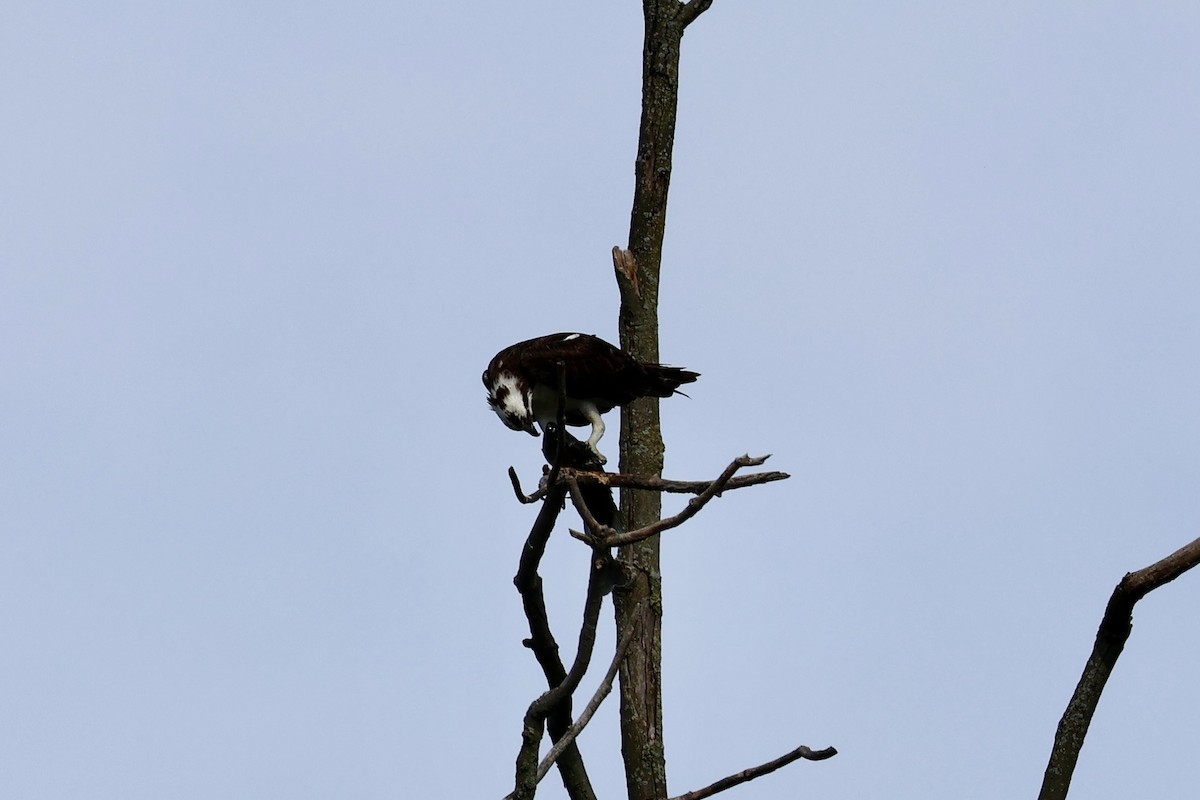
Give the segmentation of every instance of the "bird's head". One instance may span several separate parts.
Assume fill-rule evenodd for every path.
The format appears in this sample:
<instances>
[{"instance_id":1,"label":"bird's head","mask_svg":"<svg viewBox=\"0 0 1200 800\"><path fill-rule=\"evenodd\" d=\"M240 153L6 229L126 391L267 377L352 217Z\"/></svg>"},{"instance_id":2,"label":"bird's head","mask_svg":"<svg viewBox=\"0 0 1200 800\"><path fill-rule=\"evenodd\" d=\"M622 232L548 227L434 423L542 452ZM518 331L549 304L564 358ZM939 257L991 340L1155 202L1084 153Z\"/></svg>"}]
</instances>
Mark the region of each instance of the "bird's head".
<instances>
[{"instance_id":1,"label":"bird's head","mask_svg":"<svg viewBox=\"0 0 1200 800\"><path fill-rule=\"evenodd\" d=\"M484 372L483 381L488 390L488 404L506 426L513 430L527 432L534 436L539 435L534 423L532 408L532 388L525 386L512 373L502 372L494 375Z\"/></svg>"}]
</instances>

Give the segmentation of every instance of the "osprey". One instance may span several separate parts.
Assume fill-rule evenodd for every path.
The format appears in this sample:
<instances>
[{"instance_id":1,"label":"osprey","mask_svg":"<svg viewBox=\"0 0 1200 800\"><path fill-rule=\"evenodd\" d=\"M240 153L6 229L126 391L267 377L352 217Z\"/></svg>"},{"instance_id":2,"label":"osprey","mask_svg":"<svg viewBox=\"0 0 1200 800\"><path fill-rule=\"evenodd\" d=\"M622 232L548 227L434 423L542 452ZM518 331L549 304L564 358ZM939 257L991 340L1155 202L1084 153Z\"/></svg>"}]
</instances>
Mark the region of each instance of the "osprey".
<instances>
[{"instance_id":1,"label":"osprey","mask_svg":"<svg viewBox=\"0 0 1200 800\"><path fill-rule=\"evenodd\" d=\"M586 445L602 464L607 461L596 446L606 430L601 415L618 406L624 406L641 397L670 397L682 384L694 382L700 375L681 368L641 362L600 338L583 333L557 333L521 342L504 349L493 358L482 377L490 406L508 428L539 435L534 423L543 430L558 417L558 362L565 364L565 421L568 426L593 426Z\"/></svg>"}]
</instances>

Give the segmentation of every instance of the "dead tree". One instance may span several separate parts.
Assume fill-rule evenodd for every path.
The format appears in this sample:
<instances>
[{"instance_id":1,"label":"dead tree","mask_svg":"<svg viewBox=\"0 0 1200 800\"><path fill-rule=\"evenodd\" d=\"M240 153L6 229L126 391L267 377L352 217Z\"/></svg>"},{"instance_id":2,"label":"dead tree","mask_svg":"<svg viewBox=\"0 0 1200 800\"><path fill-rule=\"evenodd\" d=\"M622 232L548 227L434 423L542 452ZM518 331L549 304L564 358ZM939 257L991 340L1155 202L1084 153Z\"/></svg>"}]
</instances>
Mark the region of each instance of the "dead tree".
<instances>
[{"instance_id":1,"label":"dead tree","mask_svg":"<svg viewBox=\"0 0 1200 800\"><path fill-rule=\"evenodd\" d=\"M512 798L533 798L538 782L556 763L571 800L594 800L595 796L575 738L619 675L621 745L629 800L664 800L668 798L663 738L661 645L662 599L659 535L691 518L721 492L787 478L785 473L765 472L739 476L740 469L761 465L766 458L735 458L715 479L696 483L662 480L663 452L658 399L645 397L621 409L619 473L604 473L563 429L563 402L553 436L548 432L543 445L549 466L538 491L526 497L514 472L509 471L519 500L543 504L523 549L516 583L531 627L527 643L544 672L549 689L531 703L524 718ZM711 6L712 0L643 0L644 25L642 104L628 247L613 249L613 260L620 297L619 332L621 348L642 362L659 363L658 308L659 282L677 109L680 51L684 30ZM584 521L584 531L571 533L590 547L592 567L574 661L567 669L551 631L537 570L547 541L568 496ZM615 582L621 584L613 591L617 645L607 673L578 718L573 717L574 696L589 665L604 597ZM779 758L680 796L676 800L700 800L800 759L819 760L833 756L836 750L800 747ZM662 520L662 493L676 491L695 495L676 515ZM539 744L546 733L555 744L539 763ZM611 488L620 487L620 510L611 503ZM608 553L618 547L618 580ZM564 368L560 368L560 398L565 396Z\"/></svg>"},{"instance_id":2,"label":"dead tree","mask_svg":"<svg viewBox=\"0 0 1200 800\"><path fill-rule=\"evenodd\" d=\"M663 740L661 645L662 601L659 536L690 519L722 492L788 478L782 472L737 473L766 460L744 456L733 460L716 478L706 481L674 481L661 478L664 451L657 398L640 399L622 410L619 473L606 473L583 445L564 431L565 367L561 367L559 420L542 442L548 465L539 489L527 496L511 468L510 475L518 500L542 504L522 551L516 583L529 624L530 636L526 641L542 669L549 688L530 704L524 716L513 791L507 798L532 799L539 781L556 765L571 800L596 800L576 739L620 676L621 743L629 800L668 800ZM620 296L619 329L621 348L642 362L658 363L658 292L678 97L680 49L684 30L711 6L712 0L643 0L644 23L642 106L628 247L613 247L613 260ZM1131 632L1133 607L1142 597L1200 563L1200 539L1162 560L1123 578L1112 593L1081 679L1059 725L1038 800L1065 800L1079 752L1103 688ZM584 522L584 530L569 533L590 548L590 569L583 618L571 667L564 664L550 626L538 570L545 547L568 498ZM574 713L574 699L591 661L603 599L612 590L618 641L605 674L577 717ZM672 800L701 800L801 759L820 760L837 754L833 747L815 751L803 745L774 760L731 775ZM662 493L680 492L694 495L675 516L661 519ZM539 761L540 744L547 733L553 745ZM620 509L612 502L611 489L620 488ZM619 549L619 562L610 558L613 547Z\"/></svg>"}]
</instances>

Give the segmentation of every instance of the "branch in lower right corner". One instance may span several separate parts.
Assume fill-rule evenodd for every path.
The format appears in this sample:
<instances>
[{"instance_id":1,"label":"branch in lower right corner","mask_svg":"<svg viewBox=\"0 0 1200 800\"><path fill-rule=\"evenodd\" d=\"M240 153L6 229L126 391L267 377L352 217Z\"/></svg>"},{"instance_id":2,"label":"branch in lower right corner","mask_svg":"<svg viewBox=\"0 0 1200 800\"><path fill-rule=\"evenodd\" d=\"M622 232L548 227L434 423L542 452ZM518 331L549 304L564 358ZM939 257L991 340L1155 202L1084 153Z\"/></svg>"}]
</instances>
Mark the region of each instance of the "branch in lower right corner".
<instances>
[{"instance_id":1,"label":"branch in lower right corner","mask_svg":"<svg viewBox=\"0 0 1200 800\"><path fill-rule=\"evenodd\" d=\"M676 797L670 800L701 800L738 785L770 773L799 759L804 759L814 761L825 760L837 754L837 750L831 746L817 752L806 746L802 746L778 758L764 764L747 769L719 780L708 786Z\"/></svg>"},{"instance_id":2,"label":"branch in lower right corner","mask_svg":"<svg viewBox=\"0 0 1200 800\"><path fill-rule=\"evenodd\" d=\"M1147 594L1200 565L1200 538L1146 568L1127 574L1121 579L1111 595L1100 623L1093 648L1075 690L1059 722L1038 798L1042 800L1065 800L1085 737L1107 682L1132 630L1132 617L1135 604Z\"/></svg>"}]
</instances>

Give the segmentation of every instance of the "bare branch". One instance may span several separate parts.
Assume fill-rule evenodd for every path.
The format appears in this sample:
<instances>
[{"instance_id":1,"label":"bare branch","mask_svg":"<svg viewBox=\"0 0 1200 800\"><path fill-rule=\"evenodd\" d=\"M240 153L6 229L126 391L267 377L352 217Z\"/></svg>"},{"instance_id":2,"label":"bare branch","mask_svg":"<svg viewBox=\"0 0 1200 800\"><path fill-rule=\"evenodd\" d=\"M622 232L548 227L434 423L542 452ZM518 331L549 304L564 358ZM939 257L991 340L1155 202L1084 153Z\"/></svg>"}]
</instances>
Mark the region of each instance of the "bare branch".
<instances>
[{"instance_id":1,"label":"bare branch","mask_svg":"<svg viewBox=\"0 0 1200 800\"><path fill-rule=\"evenodd\" d=\"M712 484L713 480L697 481L685 481L662 479L661 477L579 470L568 470L564 468L563 475L571 474L582 484L595 483L613 488L637 488L670 493L699 494L707 490ZM787 479L791 477L788 473L776 471L733 476L720 491L725 491Z\"/></svg>"},{"instance_id":2,"label":"bare branch","mask_svg":"<svg viewBox=\"0 0 1200 800\"><path fill-rule=\"evenodd\" d=\"M593 543L609 547L626 545L643 540L669 529L679 526L699 512L713 497L717 496L724 490L736 471L744 467L762 465L770 456L756 457L745 455L733 460L718 478L711 482L703 492L689 500L683 509L674 516L659 520L636 530L612 535L600 540L594 540Z\"/></svg>"},{"instance_id":3,"label":"bare branch","mask_svg":"<svg viewBox=\"0 0 1200 800\"><path fill-rule=\"evenodd\" d=\"M680 24L685 28L690 24L701 14L711 6L713 0L692 0L682 5L679 15Z\"/></svg>"},{"instance_id":4,"label":"bare branch","mask_svg":"<svg viewBox=\"0 0 1200 800\"><path fill-rule=\"evenodd\" d=\"M699 494L707 490L712 484L711 480L687 481L664 479L659 477L597 471L573 468L563 465L558 480L565 483L566 476L571 475L582 485L595 484L613 488L632 488L683 494ZM789 473L778 471L767 471L745 475L736 475L730 479L717 495L723 492L787 479L791 477ZM518 500L525 504L536 502L545 496L546 488L540 488L529 495L524 494L514 468L510 467L508 473Z\"/></svg>"},{"instance_id":5,"label":"bare branch","mask_svg":"<svg viewBox=\"0 0 1200 800\"><path fill-rule=\"evenodd\" d=\"M545 482L543 505L526 541L514 583L520 592L532 635L526 642L542 667L550 688L530 704L523 721L522 744L517 757L514 796L522 800L533 797L537 783L538 750L543 732L548 727L553 741L560 742L570 728L572 696L590 662L602 599L607 587L608 576L598 569L590 570L584 616L574 663L570 671L566 671L558 654L558 646L550 630L538 566L569 489L557 481L567 449L564 420L566 406L565 363L558 362L559 393L556 425L544 432L543 453L551 463ZM559 765L564 784L573 800L595 800L595 795L573 736L559 750L561 758ZM513 470L510 475L519 498L523 497Z\"/></svg>"},{"instance_id":6,"label":"bare branch","mask_svg":"<svg viewBox=\"0 0 1200 800\"><path fill-rule=\"evenodd\" d=\"M576 721L563 736L548 752L539 765L537 773L537 781L541 780L565 748L581 733L603 701L610 693L622 659L633 637L633 628L626 631L618 645L610 666L595 692Z\"/></svg>"},{"instance_id":7,"label":"bare branch","mask_svg":"<svg viewBox=\"0 0 1200 800\"><path fill-rule=\"evenodd\" d=\"M537 568L565 497L569 495L588 529L588 535L570 532L606 552L609 546L643 539L686 521L710 500L728 489L787 478L785 473L770 472L738 477L733 473L744 467L761 465L768 457L754 458L743 456L734 460L716 480L690 482L666 481L660 478L603 473L555 464L542 489L527 498L522 491L515 471L510 468L509 475L519 501L530 502L542 497L543 506L526 542L515 583L521 592L532 635L526 643L534 652L552 689L532 704L527 712L514 796L525 797L530 795L545 772L531 774L547 714L553 714L552 736L558 749L556 755L572 753L576 772L586 780L581 758L570 737L570 698L575 688L558 655L558 647L550 631ZM679 514L633 532L635 538L628 538L597 519L580 486L581 480L609 491L613 485L629 488L644 488L697 494ZM547 451L555 456L551 461L560 462L564 457L563 428L557 426L551 434L557 441L545 443ZM593 569L589 583L589 606L594 592L603 593L602 571ZM592 627L592 640L585 642L588 658L594 637L594 623L585 616L584 629ZM584 653L585 639L581 632L579 655ZM630 626L621 638L624 642L635 628Z\"/></svg>"},{"instance_id":8,"label":"bare branch","mask_svg":"<svg viewBox=\"0 0 1200 800\"><path fill-rule=\"evenodd\" d=\"M1131 606L1151 591L1174 580L1200 563L1200 539L1196 539L1176 552L1141 570L1126 575L1118 586L1118 591L1123 583L1131 599Z\"/></svg>"},{"instance_id":9,"label":"bare branch","mask_svg":"<svg viewBox=\"0 0 1200 800\"><path fill-rule=\"evenodd\" d=\"M713 485L711 480L687 481L664 479L660 477L575 469L564 466L560 472L559 481L565 481L566 475L572 475L581 484L597 484L612 488L632 488L658 491L667 493L700 494ZM768 471L732 477L720 492L789 479L790 473L778 471ZM515 470L511 466L508 473L518 500L525 504L536 502L545 496L546 488L540 488L529 495L524 494Z\"/></svg>"},{"instance_id":10,"label":"bare branch","mask_svg":"<svg viewBox=\"0 0 1200 800\"><path fill-rule=\"evenodd\" d=\"M618 645L610 666L595 692L577 719L547 753L537 768L536 782L540 783L555 762L588 724L603 701L611 692L613 683L619 670L620 663L632 638L632 629L625 633ZM515 794L511 793L505 796L504 800L513 800Z\"/></svg>"},{"instance_id":11,"label":"bare branch","mask_svg":"<svg viewBox=\"0 0 1200 800\"><path fill-rule=\"evenodd\" d=\"M815 761L827 759L837 754L837 750L833 746L816 752L806 746L801 746L796 749L774 760L721 779L706 787L672 798L672 800L701 800L738 785L770 773L799 759Z\"/></svg>"},{"instance_id":12,"label":"bare branch","mask_svg":"<svg viewBox=\"0 0 1200 800\"><path fill-rule=\"evenodd\" d=\"M518 501L524 504L532 504L545 496L545 490L540 488L531 495L524 495L516 469L510 466L507 473L509 477Z\"/></svg>"},{"instance_id":13,"label":"bare branch","mask_svg":"<svg viewBox=\"0 0 1200 800\"><path fill-rule=\"evenodd\" d=\"M560 683L542 694L531 703L524 717L522 729L522 742L516 762L515 786L512 795L517 800L528 800L534 796L537 783L538 751L546 720L550 713L563 706L569 707L570 700L588 668L594 647L596 631L604 594L604 582L599 571L591 569L589 580L582 624L580 630L575 660L570 670ZM574 748L576 743L572 740L566 746Z\"/></svg>"},{"instance_id":14,"label":"bare branch","mask_svg":"<svg viewBox=\"0 0 1200 800\"><path fill-rule=\"evenodd\" d=\"M566 492L565 487L554 487L545 499L522 550L520 564L514 583L520 594L530 630L530 638L523 642L533 653L546 678L548 687L556 687L565 681L568 674L559 654L559 647L550 628L541 579L537 571L549 537L562 507ZM596 800L580 753L573 741L557 762L564 784L572 800ZM572 722L571 702L568 696L565 701L550 709L544 723L552 739L557 741L569 728Z\"/></svg>"},{"instance_id":15,"label":"bare branch","mask_svg":"<svg viewBox=\"0 0 1200 800\"><path fill-rule=\"evenodd\" d=\"M542 669L551 691L567 682L570 676L560 658L558 646L550 628L541 580L538 570L546 545L563 506L567 490L566 486L550 486L542 492L544 496L542 506L523 547L518 570L513 582L520 593L531 636L523 643L530 648ZM529 757L522 751L525 761L518 759L517 790L521 792L523 769L531 775L537 764L537 744L541 738L543 728L548 729L552 740L559 741L572 724L571 695L567 692L538 710L535 732L530 729L528 711L522 737L536 734L531 765L522 767ZM595 800L595 794L577 746L573 741L568 744L557 763L566 789L572 800ZM553 433L554 443L544 442L544 448L556 456L563 451L563 426L558 426ZM519 498L523 497L513 471L509 471ZM560 416L564 413L560 399Z\"/></svg>"},{"instance_id":16,"label":"bare branch","mask_svg":"<svg viewBox=\"0 0 1200 800\"><path fill-rule=\"evenodd\" d=\"M1065 800L1080 751L1104 687L1132 631L1132 614L1134 605L1148 593L1173 580L1200 563L1200 539L1197 539L1169 556L1141 570L1126 574L1114 589L1098 629L1095 643L1073 695L1058 725L1050 758L1045 772L1039 800Z\"/></svg>"}]
</instances>

